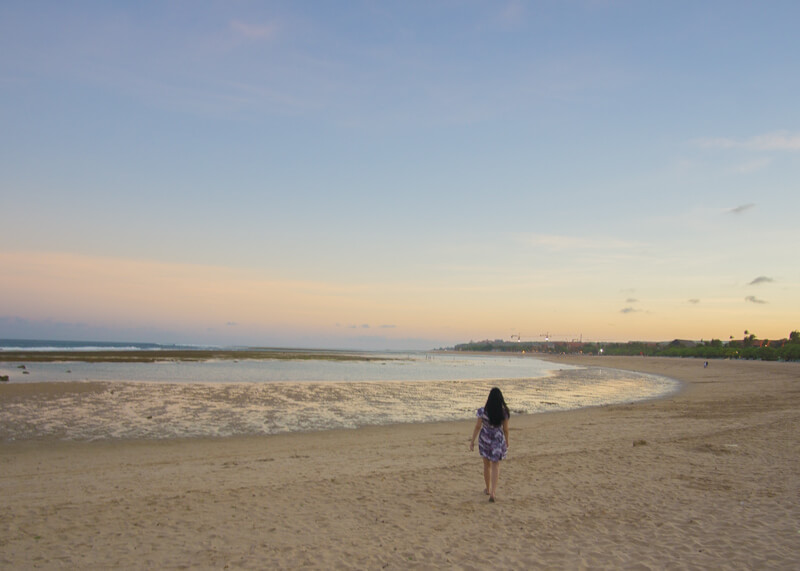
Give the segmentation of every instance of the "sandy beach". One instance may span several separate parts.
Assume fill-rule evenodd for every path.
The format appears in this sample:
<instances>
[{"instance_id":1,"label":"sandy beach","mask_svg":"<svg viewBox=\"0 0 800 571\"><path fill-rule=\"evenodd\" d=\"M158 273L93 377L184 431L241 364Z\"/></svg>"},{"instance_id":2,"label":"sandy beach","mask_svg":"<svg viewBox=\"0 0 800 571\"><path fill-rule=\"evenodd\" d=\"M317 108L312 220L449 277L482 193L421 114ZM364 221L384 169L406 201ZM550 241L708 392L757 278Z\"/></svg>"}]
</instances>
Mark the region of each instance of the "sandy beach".
<instances>
[{"instance_id":1,"label":"sandy beach","mask_svg":"<svg viewBox=\"0 0 800 571\"><path fill-rule=\"evenodd\" d=\"M565 412L512 417L509 456L502 466L497 504L484 497L481 459L467 448L473 422L401 425L256 437L89 442L32 441L0 444L0 567L11 569L105 568L144 569L484 569L795 569L800 561L800 363L711 361L706 369L702 360L628 357L562 357L561 362L655 373L683 381L683 391L661 400ZM33 389L11 383L0 386L0 405Z\"/></svg>"}]
</instances>

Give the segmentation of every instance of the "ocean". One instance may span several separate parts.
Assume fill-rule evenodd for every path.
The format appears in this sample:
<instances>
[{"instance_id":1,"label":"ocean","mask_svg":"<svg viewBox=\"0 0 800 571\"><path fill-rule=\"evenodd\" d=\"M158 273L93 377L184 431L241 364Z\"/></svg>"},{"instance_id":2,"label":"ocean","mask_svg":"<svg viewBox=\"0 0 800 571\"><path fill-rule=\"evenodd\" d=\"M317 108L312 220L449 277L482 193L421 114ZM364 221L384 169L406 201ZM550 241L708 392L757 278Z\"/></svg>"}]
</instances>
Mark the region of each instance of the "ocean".
<instances>
[{"instance_id":1,"label":"ocean","mask_svg":"<svg viewBox=\"0 0 800 571\"><path fill-rule=\"evenodd\" d=\"M357 428L361 426L471 419L484 402L490 388L499 386L513 414L531 414L645 400L664 396L678 389L678 381L656 376L596 367L585 368L547 362L528 356L494 354L412 353L361 353L370 360L290 359L247 359L137 363L91 363L69 360L57 362L0 362L0 375L9 375L9 384L46 383L46 389L19 398L1 399L0 441L13 441L49 438L65 440L150 439L197 437L216 437ZM54 351L152 350L186 348L146 343L106 343L0 340L0 351L23 350Z\"/></svg>"}]
</instances>

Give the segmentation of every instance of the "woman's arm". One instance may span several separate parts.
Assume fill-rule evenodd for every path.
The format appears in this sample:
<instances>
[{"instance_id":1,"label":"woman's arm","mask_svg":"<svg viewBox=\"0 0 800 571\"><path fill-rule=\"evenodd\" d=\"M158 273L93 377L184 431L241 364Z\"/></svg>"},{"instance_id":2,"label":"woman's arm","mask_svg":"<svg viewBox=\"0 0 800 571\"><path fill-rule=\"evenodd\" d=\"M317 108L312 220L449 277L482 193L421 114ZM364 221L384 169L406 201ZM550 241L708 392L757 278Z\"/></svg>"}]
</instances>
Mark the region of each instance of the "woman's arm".
<instances>
[{"instance_id":1,"label":"woman's arm","mask_svg":"<svg viewBox=\"0 0 800 571\"><path fill-rule=\"evenodd\" d=\"M509 440L508 419L504 419L502 425L502 427L507 447L508 447L510 443Z\"/></svg>"},{"instance_id":2,"label":"woman's arm","mask_svg":"<svg viewBox=\"0 0 800 571\"><path fill-rule=\"evenodd\" d=\"M479 417L474 428L472 436L470 442L470 450L471 452L474 448L474 443L477 436L481 429L482 425L482 421Z\"/></svg>"}]
</instances>

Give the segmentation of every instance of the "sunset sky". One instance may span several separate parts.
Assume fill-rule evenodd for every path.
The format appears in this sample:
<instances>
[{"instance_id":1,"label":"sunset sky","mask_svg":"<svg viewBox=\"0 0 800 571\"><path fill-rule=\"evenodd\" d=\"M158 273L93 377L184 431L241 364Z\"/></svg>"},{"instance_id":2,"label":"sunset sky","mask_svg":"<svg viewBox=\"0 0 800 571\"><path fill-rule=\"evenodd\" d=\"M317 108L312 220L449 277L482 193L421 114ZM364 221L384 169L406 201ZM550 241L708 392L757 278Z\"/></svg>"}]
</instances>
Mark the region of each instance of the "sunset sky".
<instances>
[{"instance_id":1,"label":"sunset sky","mask_svg":"<svg viewBox=\"0 0 800 571\"><path fill-rule=\"evenodd\" d=\"M800 327L800 55L798 2L567 0L537 1L312 2L200 1L77 2L4 0L0 13L0 337L367 349L426 349L486 338L629 340L741 338L747 329L761 338L782 338Z\"/></svg>"}]
</instances>

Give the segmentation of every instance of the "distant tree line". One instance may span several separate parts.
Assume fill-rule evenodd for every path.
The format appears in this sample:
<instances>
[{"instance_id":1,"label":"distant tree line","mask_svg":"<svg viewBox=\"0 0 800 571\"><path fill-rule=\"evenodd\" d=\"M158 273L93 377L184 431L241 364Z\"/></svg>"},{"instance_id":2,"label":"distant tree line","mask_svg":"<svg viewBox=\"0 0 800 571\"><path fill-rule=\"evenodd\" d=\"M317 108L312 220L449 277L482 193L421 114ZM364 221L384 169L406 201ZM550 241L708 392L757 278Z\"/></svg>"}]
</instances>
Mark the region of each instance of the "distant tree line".
<instances>
[{"instance_id":1,"label":"distant tree line","mask_svg":"<svg viewBox=\"0 0 800 571\"><path fill-rule=\"evenodd\" d=\"M747 359L771 361L800 361L800 331L792 331L787 339L773 340L760 340L746 330L742 340L731 339L725 342L718 339L697 342L681 340L660 343L644 342L611 343L599 342L518 342L498 340L493 341L487 340L456 345L453 349L458 351L523 353L532 352L558 354L590 354L595 355L693 357L707 359Z\"/></svg>"}]
</instances>

